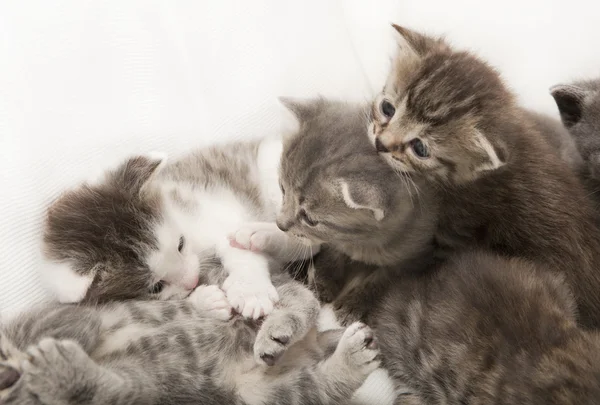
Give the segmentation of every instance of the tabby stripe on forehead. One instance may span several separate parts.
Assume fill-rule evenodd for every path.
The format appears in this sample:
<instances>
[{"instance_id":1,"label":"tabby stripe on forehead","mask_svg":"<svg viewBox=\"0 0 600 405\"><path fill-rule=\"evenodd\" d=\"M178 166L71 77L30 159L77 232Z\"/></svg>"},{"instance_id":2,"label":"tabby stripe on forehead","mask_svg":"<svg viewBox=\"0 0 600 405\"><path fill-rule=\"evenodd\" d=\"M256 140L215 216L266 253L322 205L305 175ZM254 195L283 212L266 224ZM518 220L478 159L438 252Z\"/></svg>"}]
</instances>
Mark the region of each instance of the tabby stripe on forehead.
<instances>
[{"instance_id":1,"label":"tabby stripe on forehead","mask_svg":"<svg viewBox=\"0 0 600 405\"><path fill-rule=\"evenodd\" d=\"M445 166L447 167L448 171L452 174L456 173L457 167L456 163L443 157L437 156L437 160Z\"/></svg>"}]
</instances>

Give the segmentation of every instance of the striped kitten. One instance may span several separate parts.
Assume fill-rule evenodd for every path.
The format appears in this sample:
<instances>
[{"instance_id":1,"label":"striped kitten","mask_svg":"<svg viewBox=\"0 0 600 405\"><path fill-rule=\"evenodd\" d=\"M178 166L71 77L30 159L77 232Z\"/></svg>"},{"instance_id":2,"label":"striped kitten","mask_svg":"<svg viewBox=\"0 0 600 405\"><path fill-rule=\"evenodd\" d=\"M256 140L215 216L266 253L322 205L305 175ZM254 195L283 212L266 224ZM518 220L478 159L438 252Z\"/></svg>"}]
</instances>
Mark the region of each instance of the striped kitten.
<instances>
[{"instance_id":1,"label":"striped kitten","mask_svg":"<svg viewBox=\"0 0 600 405\"><path fill-rule=\"evenodd\" d=\"M436 249L442 256L473 244L506 255L527 258L552 270L562 272L575 294L580 324L591 328L600 327L600 233L597 228L594 209L574 170L570 169L535 128L535 123L525 111L518 106L512 93L507 90L496 71L470 53L456 51L440 39L431 38L395 25L399 38L400 50L383 91L372 105L368 136L374 148L395 171L425 184L440 202L435 235Z\"/></svg>"},{"instance_id":2,"label":"striped kitten","mask_svg":"<svg viewBox=\"0 0 600 405\"><path fill-rule=\"evenodd\" d=\"M99 302L136 298L152 298L165 299L186 297L198 285L207 284L208 274L215 271L223 276L211 281L223 287L232 306L246 317L257 318L270 312L279 297L269 278L269 270L292 258L289 254L295 254L297 259L313 255L311 249L287 237L276 228L274 221L281 198L276 176L282 142L275 138L200 149L168 164L163 156L139 156L128 159L117 168L107 171L101 180L94 183L85 183L63 194L48 210L44 238L44 248L50 263L43 269L42 275L61 302ZM277 258L253 251L243 251L231 246L228 236L236 230L239 238L262 243L271 236L281 242ZM264 221L272 223L256 235L244 231L242 225L253 221Z\"/></svg>"},{"instance_id":3,"label":"striped kitten","mask_svg":"<svg viewBox=\"0 0 600 405\"><path fill-rule=\"evenodd\" d=\"M0 329L0 403L20 405L131 405L235 404L258 405L292 403L301 405L346 403L370 373L378 367L378 352L371 330L363 324L353 324L348 329L317 333L313 327L320 307L308 289L280 274L273 277L281 300L257 331L256 323L237 316L229 320L228 304L223 292L215 285L198 287L186 300L133 300L107 303L95 306L56 304L28 312Z\"/></svg>"}]
</instances>

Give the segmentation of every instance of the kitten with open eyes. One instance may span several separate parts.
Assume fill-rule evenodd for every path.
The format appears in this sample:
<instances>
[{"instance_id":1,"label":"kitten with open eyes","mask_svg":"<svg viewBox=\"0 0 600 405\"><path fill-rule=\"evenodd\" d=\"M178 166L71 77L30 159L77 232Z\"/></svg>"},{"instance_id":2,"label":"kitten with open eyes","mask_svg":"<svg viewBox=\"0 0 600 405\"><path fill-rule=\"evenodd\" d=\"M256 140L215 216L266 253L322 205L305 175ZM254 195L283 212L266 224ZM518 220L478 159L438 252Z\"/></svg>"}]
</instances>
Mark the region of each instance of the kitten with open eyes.
<instances>
[{"instance_id":1,"label":"kitten with open eyes","mask_svg":"<svg viewBox=\"0 0 600 405\"><path fill-rule=\"evenodd\" d=\"M291 259L280 250L280 260L273 264L273 257L257 252L239 250L230 245L228 235L237 230L239 238L249 240L254 234L238 231L242 224L253 221L268 221L273 222L281 199L277 182L277 168L281 141L277 139L264 140L217 146L196 151L168 164L163 156L141 156L130 158L114 170L107 171L100 181L81 185L65 193L52 204L48 211L44 235L44 249L50 263L41 274L62 302L98 302L136 298L181 298L188 295L198 284L206 284L205 275L220 262L227 277L221 281L232 306L246 317L257 318L270 312L279 297L269 279L269 268ZM289 243L281 248L300 257L314 254L311 249L288 238Z\"/></svg>"},{"instance_id":2,"label":"kitten with open eyes","mask_svg":"<svg viewBox=\"0 0 600 405\"><path fill-rule=\"evenodd\" d=\"M550 91L552 96L556 102L563 123L571 135L583 160L581 167L586 184L597 198L597 194L600 189L600 79L584 81L569 84L560 84L552 87Z\"/></svg>"},{"instance_id":3,"label":"kitten with open eyes","mask_svg":"<svg viewBox=\"0 0 600 405\"><path fill-rule=\"evenodd\" d=\"M215 285L197 287L185 300L132 300L111 302L94 306L57 304L29 311L0 328L0 403L20 405L125 405L214 404L261 405L291 403L302 405L347 403L369 374L378 367L378 351L371 330L363 324L357 323L344 330L316 333L314 327L319 308L317 300L306 288L280 273L272 276L281 299L261 326L237 316L230 319L227 301L223 292Z\"/></svg>"},{"instance_id":4,"label":"kitten with open eyes","mask_svg":"<svg viewBox=\"0 0 600 405\"><path fill-rule=\"evenodd\" d=\"M600 327L600 239L593 207L575 173L559 158L502 82L497 72L470 53L456 51L440 39L431 38L395 25L400 50L382 93L372 105L368 136L376 150L395 171L425 183L440 202L435 235L436 251L442 255L475 245L507 255L526 258L565 274L577 300L579 320L586 327Z\"/></svg>"}]
</instances>

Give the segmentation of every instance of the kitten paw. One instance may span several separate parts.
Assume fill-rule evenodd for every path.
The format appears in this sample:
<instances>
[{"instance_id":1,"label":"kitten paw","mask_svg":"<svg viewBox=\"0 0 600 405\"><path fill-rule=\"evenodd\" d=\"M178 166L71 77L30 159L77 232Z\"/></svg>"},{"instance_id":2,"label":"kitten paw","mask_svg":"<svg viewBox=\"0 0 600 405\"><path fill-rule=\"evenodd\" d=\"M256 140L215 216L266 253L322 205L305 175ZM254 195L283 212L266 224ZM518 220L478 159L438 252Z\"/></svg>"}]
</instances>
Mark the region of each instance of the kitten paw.
<instances>
[{"instance_id":1,"label":"kitten paw","mask_svg":"<svg viewBox=\"0 0 600 405\"><path fill-rule=\"evenodd\" d=\"M273 310L273 306L279 299L278 293L268 278L260 277L250 278L250 276L235 273L229 276L223 284L223 289L226 293L227 298L235 310L245 318L257 319L263 316L267 316Z\"/></svg>"},{"instance_id":2,"label":"kitten paw","mask_svg":"<svg viewBox=\"0 0 600 405\"><path fill-rule=\"evenodd\" d=\"M30 347L27 351L28 359L22 362L23 378L27 390L38 398L40 403L48 404L77 403L90 402L95 392L95 382L99 378L96 365L76 342L66 340L60 341L50 338L45 338L36 345Z\"/></svg>"},{"instance_id":3,"label":"kitten paw","mask_svg":"<svg viewBox=\"0 0 600 405\"><path fill-rule=\"evenodd\" d=\"M380 366L379 353L378 346L373 331L366 325L360 322L356 322L349 326L344 332L336 350L339 354L343 356L344 361L348 366L350 370L356 370L360 372L362 376L366 377Z\"/></svg>"},{"instance_id":4,"label":"kitten paw","mask_svg":"<svg viewBox=\"0 0 600 405\"><path fill-rule=\"evenodd\" d=\"M188 298L193 304L197 308L201 311L214 318L225 321L230 320L233 314L233 309L224 292L217 285L200 285L190 295Z\"/></svg>"},{"instance_id":5,"label":"kitten paw","mask_svg":"<svg viewBox=\"0 0 600 405\"><path fill-rule=\"evenodd\" d=\"M275 224L258 222L246 224L228 237L232 247L257 252L265 252L271 250L271 240L278 237L281 237L282 232L277 228Z\"/></svg>"},{"instance_id":6,"label":"kitten paw","mask_svg":"<svg viewBox=\"0 0 600 405\"><path fill-rule=\"evenodd\" d=\"M269 366L273 366L285 352L292 342L293 328L289 321L286 317L276 317L274 318L267 318L259 330L254 345L254 356L257 363Z\"/></svg>"}]
</instances>

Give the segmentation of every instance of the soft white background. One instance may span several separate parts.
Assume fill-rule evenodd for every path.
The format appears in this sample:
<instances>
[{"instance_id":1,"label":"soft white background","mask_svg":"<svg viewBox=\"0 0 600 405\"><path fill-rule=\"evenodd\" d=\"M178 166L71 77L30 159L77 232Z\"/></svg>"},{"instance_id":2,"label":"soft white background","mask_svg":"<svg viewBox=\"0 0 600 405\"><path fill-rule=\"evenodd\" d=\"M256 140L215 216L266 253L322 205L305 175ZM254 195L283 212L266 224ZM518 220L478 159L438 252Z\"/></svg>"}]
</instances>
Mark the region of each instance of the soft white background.
<instances>
[{"instance_id":1,"label":"soft white background","mask_svg":"<svg viewBox=\"0 0 600 405\"><path fill-rule=\"evenodd\" d=\"M128 155L159 149L173 155L207 143L267 134L278 131L280 111L275 98L279 95L308 96L321 95L356 100L365 100L381 88L393 43L390 22L447 36L454 44L477 51L499 68L527 106L554 114L555 109L547 87L562 81L600 75L600 17L598 2L575 0L568 1L394 0L310 0L294 1L272 0L237 1L79 0L0 0L0 314L7 315L46 297L35 273L43 266L39 252L40 224L44 208L64 188L93 175ZM367 402L384 403L385 386L375 382L369 392Z\"/></svg>"},{"instance_id":2,"label":"soft white background","mask_svg":"<svg viewBox=\"0 0 600 405\"><path fill-rule=\"evenodd\" d=\"M175 155L193 147L228 139L272 133L279 125L278 95L313 96L318 94L361 101L378 91L387 70L392 42L391 22L437 34L445 34L454 44L480 52L499 68L527 106L555 114L548 87L564 80L600 75L600 16L598 2L577 0L565 1L370 0L330 1L316 0L192 1L124 0L94 1L78 0L0 1L0 313L8 314L44 297L35 275L42 263L39 252L40 222L44 207L65 187L88 177L128 155L158 149Z\"/></svg>"}]
</instances>

